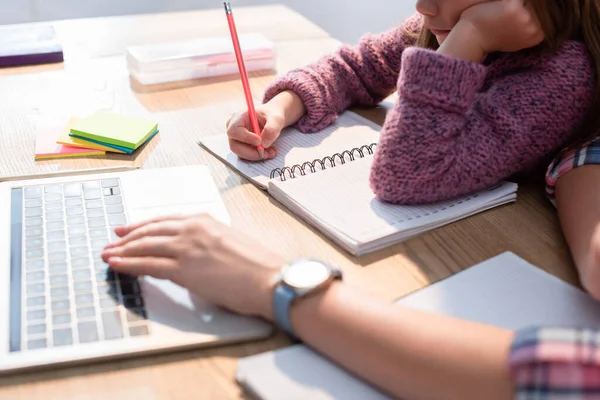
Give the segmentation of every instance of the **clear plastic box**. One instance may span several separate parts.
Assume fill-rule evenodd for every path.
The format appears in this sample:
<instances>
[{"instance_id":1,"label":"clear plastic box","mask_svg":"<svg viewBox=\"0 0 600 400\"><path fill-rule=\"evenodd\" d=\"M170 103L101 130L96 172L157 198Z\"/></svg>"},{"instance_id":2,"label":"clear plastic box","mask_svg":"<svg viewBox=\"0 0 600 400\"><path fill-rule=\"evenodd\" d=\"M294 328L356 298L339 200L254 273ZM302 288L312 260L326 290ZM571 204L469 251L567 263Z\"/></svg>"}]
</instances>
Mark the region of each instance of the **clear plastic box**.
<instances>
[{"instance_id":1,"label":"clear plastic box","mask_svg":"<svg viewBox=\"0 0 600 400\"><path fill-rule=\"evenodd\" d=\"M146 85L230 75L239 73L232 42L229 36L196 39L185 41L145 45L129 47L126 56L129 72L139 83ZM274 71L276 67L276 57L273 43L261 34L242 34L239 38L247 72L258 71Z\"/></svg>"}]
</instances>

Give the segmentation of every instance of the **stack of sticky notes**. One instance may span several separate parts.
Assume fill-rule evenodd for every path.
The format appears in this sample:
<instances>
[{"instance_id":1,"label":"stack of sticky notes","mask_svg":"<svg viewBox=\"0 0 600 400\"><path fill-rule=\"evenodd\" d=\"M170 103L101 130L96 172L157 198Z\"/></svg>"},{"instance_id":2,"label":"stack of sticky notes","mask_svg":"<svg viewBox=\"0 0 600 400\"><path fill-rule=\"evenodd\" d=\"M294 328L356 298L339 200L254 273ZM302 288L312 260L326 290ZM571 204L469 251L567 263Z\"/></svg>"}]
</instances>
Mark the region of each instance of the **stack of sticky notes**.
<instances>
[{"instance_id":1,"label":"stack of sticky notes","mask_svg":"<svg viewBox=\"0 0 600 400\"><path fill-rule=\"evenodd\" d=\"M69 137L75 142L79 144L92 145L100 145L114 151L131 154L138 148L151 139L158 133L158 123L149 120L101 111L100 111L87 118L74 121L70 128Z\"/></svg>"},{"instance_id":2,"label":"stack of sticky notes","mask_svg":"<svg viewBox=\"0 0 600 400\"><path fill-rule=\"evenodd\" d=\"M103 155L107 152L112 152L126 154L131 154L142 145L148 141L158 133L158 124L148 120L100 111L86 118L72 118L65 127L58 128L54 127L44 127L38 130L36 144L35 159L41 159Z\"/></svg>"}]
</instances>

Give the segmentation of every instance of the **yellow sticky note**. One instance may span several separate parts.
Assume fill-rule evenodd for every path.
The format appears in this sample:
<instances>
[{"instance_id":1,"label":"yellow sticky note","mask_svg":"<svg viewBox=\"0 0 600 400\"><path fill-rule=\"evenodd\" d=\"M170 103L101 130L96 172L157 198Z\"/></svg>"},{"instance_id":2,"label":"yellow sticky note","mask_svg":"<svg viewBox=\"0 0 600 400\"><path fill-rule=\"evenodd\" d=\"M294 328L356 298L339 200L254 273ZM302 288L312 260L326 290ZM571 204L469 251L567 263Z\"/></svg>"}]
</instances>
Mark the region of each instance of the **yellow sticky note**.
<instances>
[{"instance_id":1,"label":"yellow sticky note","mask_svg":"<svg viewBox=\"0 0 600 400\"><path fill-rule=\"evenodd\" d=\"M109 147L87 141L69 136L70 131L73 124L80 120L80 118L71 118L64 129L59 136L57 143L60 144L74 147L90 149L112 152L118 153L125 154L125 152Z\"/></svg>"}]
</instances>

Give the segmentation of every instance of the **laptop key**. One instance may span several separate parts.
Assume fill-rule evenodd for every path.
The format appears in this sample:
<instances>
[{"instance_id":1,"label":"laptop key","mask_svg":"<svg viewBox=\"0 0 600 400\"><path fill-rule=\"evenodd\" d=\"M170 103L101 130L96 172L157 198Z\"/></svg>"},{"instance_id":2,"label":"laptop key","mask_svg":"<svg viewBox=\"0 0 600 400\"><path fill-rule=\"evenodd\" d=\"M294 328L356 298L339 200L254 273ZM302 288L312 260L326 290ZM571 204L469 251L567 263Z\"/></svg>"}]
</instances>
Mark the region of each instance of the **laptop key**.
<instances>
[{"instance_id":1,"label":"laptop key","mask_svg":"<svg viewBox=\"0 0 600 400\"><path fill-rule=\"evenodd\" d=\"M26 248L33 248L42 247L44 242L43 243L43 239L38 237L34 237L32 238L27 238L25 242L26 242Z\"/></svg>"},{"instance_id":2,"label":"laptop key","mask_svg":"<svg viewBox=\"0 0 600 400\"><path fill-rule=\"evenodd\" d=\"M58 275L50 276L49 280L50 284L51 288L52 287L66 286L68 283L68 275L64 274L66 275Z\"/></svg>"},{"instance_id":3,"label":"laptop key","mask_svg":"<svg viewBox=\"0 0 600 400\"><path fill-rule=\"evenodd\" d=\"M142 321L147 319L146 313L144 309L128 309L126 313L127 321L130 322L135 322Z\"/></svg>"},{"instance_id":4,"label":"laptop key","mask_svg":"<svg viewBox=\"0 0 600 400\"><path fill-rule=\"evenodd\" d=\"M53 325L57 325L70 324L71 322L71 317L70 313L66 312L68 313L57 314L53 314L52 319L52 321Z\"/></svg>"},{"instance_id":5,"label":"laptop key","mask_svg":"<svg viewBox=\"0 0 600 400\"><path fill-rule=\"evenodd\" d=\"M57 230L64 230L64 224L62 220L57 220L59 221L55 221L47 222L46 226L47 226L48 231Z\"/></svg>"},{"instance_id":6,"label":"laptop key","mask_svg":"<svg viewBox=\"0 0 600 400\"><path fill-rule=\"evenodd\" d=\"M118 187L119 185L119 180L117 179L106 179L108 180L104 180L101 182L103 188Z\"/></svg>"},{"instance_id":7,"label":"laptop key","mask_svg":"<svg viewBox=\"0 0 600 400\"><path fill-rule=\"evenodd\" d=\"M58 185L49 185L44 187L44 192L47 193L57 193L62 194L62 186Z\"/></svg>"},{"instance_id":8,"label":"laptop key","mask_svg":"<svg viewBox=\"0 0 600 400\"><path fill-rule=\"evenodd\" d=\"M90 292L92 289L92 283L89 281L81 281L79 282L74 282L73 286L73 290L76 292Z\"/></svg>"},{"instance_id":9,"label":"laptop key","mask_svg":"<svg viewBox=\"0 0 600 400\"><path fill-rule=\"evenodd\" d=\"M85 189L84 192L84 198L85 200L89 200L100 199L102 196L101 191L98 189Z\"/></svg>"},{"instance_id":10,"label":"laptop key","mask_svg":"<svg viewBox=\"0 0 600 400\"><path fill-rule=\"evenodd\" d=\"M42 281L44 280L44 275L45 277L44 271L37 271L33 272L29 272L26 274L26 278L27 282Z\"/></svg>"},{"instance_id":11,"label":"laptop key","mask_svg":"<svg viewBox=\"0 0 600 400\"><path fill-rule=\"evenodd\" d=\"M43 203L42 199L40 198L38 199L34 199L26 200L25 202L25 206L26 208L35 207L42 207Z\"/></svg>"},{"instance_id":12,"label":"laptop key","mask_svg":"<svg viewBox=\"0 0 600 400\"><path fill-rule=\"evenodd\" d=\"M108 205L106 206L106 210L107 214L120 214L124 213L124 206L121 204L116 204L114 205Z\"/></svg>"},{"instance_id":13,"label":"laptop key","mask_svg":"<svg viewBox=\"0 0 600 400\"><path fill-rule=\"evenodd\" d=\"M25 237L35 237L42 236L43 232L43 228L41 228L41 219L39 219L40 221L40 226L36 227L33 227L25 229Z\"/></svg>"},{"instance_id":14,"label":"laptop key","mask_svg":"<svg viewBox=\"0 0 600 400\"><path fill-rule=\"evenodd\" d=\"M46 324L37 324L35 325L30 325L27 327L27 331L28 335L37 335L42 334L46 332Z\"/></svg>"},{"instance_id":15,"label":"laptop key","mask_svg":"<svg viewBox=\"0 0 600 400\"><path fill-rule=\"evenodd\" d=\"M108 236L108 234L106 228L97 228L95 229L91 229L89 232L90 237L93 238L107 238Z\"/></svg>"},{"instance_id":16,"label":"laptop key","mask_svg":"<svg viewBox=\"0 0 600 400\"><path fill-rule=\"evenodd\" d=\"M64 240L65 236L65 232L62 230L56 230L47 233L46 237L48 241Z\"/></svg>"},{"instance_id":17,"label":"laptop key","mask_svg":"<svg viewBox=\"0 0 600 400\"><path fill-rule=\"evenodd\" d=\"M39 217L43 215L43 211L41 207L38 207L34 208L26 208L25 211L25 217Z\"/></svg>"},{"instance_id":18,"label":"laptop key","mask_svg":"<svg viewBox=\"0 0 600 400\"><path fill-rule=\"evenodd\" d=\"M101 238L103 239L92 239L91 242L91 246L93 250L102 250L109 244L109 240L105 238Z\"/></svg>"},{"instance_id":19,"label":"laptop key","mask_svg":"<svg viewBox=\"0 0 600 400\"><path fill-rule=\"evenodd\" d=\"M108 296L110 297L105 297L100 299L100 307L103 309L111 309L116 308L119 306L119 302L117 298L112 297Z\"/></svg>"},{"instance_id":20,"label":"laptop key","mask_svg":"<svg viewBox=\"0 0 600 400\"><path fill-rule=\"evenodd\" d=\"M49 261L65 261L67 256L67 255L65 251L59 251L57 252L49 253L48 256Z\"/></svg>"},{"instance_id":21,"label":"laptop key","mask_svg":"<svg viewBox=\"0 0 600 400\"><path fill-rule=\"evenodd\" d=\"M100 218L104 217L104 210L101 208L95 208L93 209L88 209L86 215L88 219L93 218Z\"/></svg>"},{"instance_id":22,"label":"laptop key","mask_svg":"<svg viewBox=\"0 0 600 400\"><path fill-rule=\"evenodd\" d=\"M72 216L81 215L85 212L84 211L82 206L71 206L73 207L68 207L66 210L66 215L68 216Z\"/></svg>"},{"instance_id":23,"label":"laptop key","mask_svg":"<svg viewBox=\"0 0 600 400\"><path fill-rule=\"evenodd\" d=\"M56 346L62 346L71 345L73 342L72 334L72 330L68 328L63 328L65 329L58 329L53 331L53 345Z\"/></svg>"},{"instance_id":24,"label":"laptop key","mask_svg":"<svg viewBox=\"0 0 600 400\"><path fill-rule=\"evenodd\" d=\"M57 193L50 193L45 195L45 200L48 202L57 202L62 200L62 195Z\"/></svg>"},{"instance_id":25,"label":"laptop key","mask_svg":"<svg viewBox=\"0 0 600 400\"><path fill-rule=\"evenodd\" d=\"M78 323L78 327L79 341L81 343L86 343L95 342L99 340L97 324L96 321L88 321L86 322L82 322Z\"/></svg>"},{"instance_id":26,"label":"laptop key","mask_svg":"<svg viewBox=\"0 0 600 400\"><path fill-rule=\"evenodd\" d=\"M111 214L109 215L108 216L108 220L109 224L111 227L122 226L126 225L126 219L124 214Z\"/></svg>"},{"instance_id":27,"label":"laptop key","mask_svg":"<svg viewBox=\"0 0 600 400\"><path fill-rule=\"evenodd\" d=\"M122 197L120 196L109 196L111 197L106 197L105 196L104 201L107 206L110 205L122 204Z\"/></svg>"},{"instance_id":28,"label":"laptop key","mask_svg":"<svg viewBox=\"0 0 600 400\"><path fill-rule=\"evenodd\" d=\"M27 312L27 320L30 321L44 320L46 317L46 311L45 309L41 309L39 310L32 310Z\"/></svg>"},{"instance_id":29,"label":"laptop key","mask_svg":"<svg viewBox=\"0 0 600 400\"><path fill-rule=\"evenodd\" d=\"M50 275L63 274L67 273L67 266L66 262L52 262L54 263L50 263L48 270L49 270Z\"/></svg>"},{"instance_id":30,"label":"laptop key","mask_svg":"<svg viewBox=\"0 0 600 400\"><path fill-rule=\"evenodd\" d=\"M101 187L101 183L98 181L90 181L88 182L84 182L83 184L84 192L85 190L94 189L98 189L98 191Z\"/></svg>"},{"instance_id":31,"label":"laptop key","mask_svg":"<svg viewBox=\"0 0 600 400\"><path fill-rule=\"evenodd\" d=\"M102 200L89 200L91 201L86 201L85 205L86 209L90 209L101 208L103 207L103 203Z\"/></svg>"},{"instance_id":32,"label":"laptop key","mask_svg":"<svg viewBox=\"0 0 600 400\"><path fill-rule=\"evenodd\" d=\"M149 335L149 331L147 326L145 325L141 325L139 326L133 326L129 327L129 334L134 337L137 336L142 336Z\"/></svg>"},{"instance_id":33,"label":"laptop key","mask_svg":"<svg viewBox=\"0 0 600 400\"><path fill-rule=\"evenodd\" d=\"M111 188L107 188L103 189L103 193L105 197L112 196L120 195L121 193L120 188L118 187L115 187Z\"/></svg>"},{"instance_id":34,"label":"laptop key","mask_svg":"<svg viewBox=\"0 0 600 400\"><path fill-rule=\"evenodd\" d=\"M25 199L30 199L41 198L42 196L42 187L26 187L25 190Z\"/></svg>"},{"instance_id":35,"label":"laptop key","mask_svg":"<svg viewBox=\"0 0 600 400\"><path fill-rule=\"evenodd\" d=\"M82 195L82 189L80 184L79 183L76 183L72 184L67 184L63 185L63 192L65 197L78 197Z\"/></svg>"},{"instance_id":36,"label":"laptop key","mask_svg":"<svg viewBox=\"0 0 600 400\"><path fill-rule=\"evenodd\" d=\"M90 264L91 264L89 258L90 257L84 256L86 257L81 257L72 259L71 261L71 265L73 269L88 268L89 268Z\"/></svg>"},{"instance_id":37,"label":"laptop key","mask_svg":"<svg viewBox=\"0 0 600 400\"><path fill-rule=\"evenodd\" d=\"M43 296L28 297L27 300L27 307L40 307L45 305L45 296L41 295Z\"/></svg>"},{"instance_id":38,"label":"laptop key","mask_svg":"<svg viewBox=\"0 0 600 400\"><path fill-rule=\"evenodd\" d=\"M76 225L74 226L69 226L68 230L69 234L69 236L74 236L83 235L85 234L86 230L85 226L81 225Z\"/></svg>"},{"instance_id":39,"label":"laptop key","mask_svg":"<svg viewBox=\"0 0 600 400\"><path fill-rule=\"evenodd\" d=\"M102 317L104 336L106 340L110 340L123 338L123 328L121 320L119 310L115 311L106 311L102 313Z\"/></svg>"},{"instance_id":40,"label":"laptop key","mask_svg":"<svg viewBox=\"0 0 600 400\"><path fill-rule=\"evenodd\" d=\"M68 287L64 286L63 287L59 287L51 288L50 294L52 299L61 299L69 296L70 292Z\"/></svg>"},{"instance_id":41,"label":"laptop key","mask_svg":"<svg viewBox=\"0 0 600 400\"><path fill-rule=\"evenodd\" d=\"M29 228L30 227L39 227L43 225L43 221L42 218L36 217L32 218L26 218L25 221L25 227Z\"/></svg>"},{"instance_id":42,"label":"laptop key","mask_svg":"<svg viewBox=\"0 0 600 400\"><path fill-rule=\"evenodd\" d=\"M83 225L85 222L85 218L81 215L79 216L71 216L67 217L67 223L69 227L76 225Z\"/></svg>"},{"instance_id":43,"label":"laptop key","mask_svg":"<svg viewBox=\"0 0 600 400\"><path fill-rule=\"evenodd\" d=\"M52 311L53 313L62 312L66 311L70 309L70 302L67 298L62 300L52 301L51 306Z\"/></svg>"},{"instance_id":44,"label":"laptop key","mask_svg":"<svg viewBox=\"0 0 600 400\"><path fill-rule=\"evenodd\" d=\"M71 247L76 246L88 245L87 244L87 237L83 235L78 235L80 236L71 236L69 239L69 244Z\"/></svg>"},{"instance_id":45,"label":"laptop key","mask_svg":"<svg viewBox=\"0 0 600 400\"><path fill-rule=\"evenodd\" d=\"M26 287L26 292L30 295L38 294L42 294L45 293L45 284L43 283L36 283L32 284L28 284Z\"/></svg>"},{"instance_id":46,"label":"laptop key","mask_svg":"<svg viewBox=\"0 0 600 400\"><path fill-rule=\"evenodd\" d=\"M29 259L33 259L42 258L44 255L44 249L42 248L38 248L36 249L32 249L26 250L26 258Z\"/></svg>"},{"instance_id":47,"label":"laptop key","mask_svg":"<svg viewBox=\"0 0 600 400\"><path fill-rule=\"evenodd\" d=\"M72 258L78 257L80 256L87 255L89 252L89 250L87 246L79 246L77 247L71 247L70 250L70 254Z\"/></svg>"},{"instance_id":48,"label":"laptop key","mask_svg":"<svg viewBox=\"0 0 600 400\"><path fill-rule=\"evenodd\" d=\"M91 305L94 303L94 298L93 294L89 293L85 293L87 294L77 294L75 297L75 302L78 307L84 306Z\"/></svg>"},{"instance_id":49,"label":"laptop key","mask_svg":"<svg viewBox=\"0 0 600 400\"><path fill-rule=\"evenodd\" d=\"M62 210L63 208L63 206L61 202L47 202L45 206L45 208L47 212L51 211L55 211Z\"/></svg>"},{"instance_id":50,"label":"laptop key","mask_svg":"<svg viewBox=\"0 0 600 400\"><path fill-rule=\"evenodd\" d=\"M81 308L77 308L76 313L77 311L77 318L82 319L87 319L94 318L95 316L95 308L93 307L83 307Z\"/></svg>"},{"instance_id":51,"label":"laptop key","mask_svg":"<svg viewBox=\"0 0 600 400\"><path fill-rule=\"evenodd\" d=\"M34 340L28 341L27 345L27 349L30 350L42 349L47 347L47 343L46 339L36 339L38 340Z\"/></svg>"},{"instance_id":52,"label":"laptop key","mask_svg":"<svg viewBox=\"0 0 600 400\"><path fill-rule=\"evenodd\" d=\"M58 210L56 211L52 211L47 213L46 215L46 219L49 220L62 220L63 216L63 212L62 210Z\"/></svg>"},{"instance_id":53,"label":"laptop key","mask_svg":"<svg viewBox=\"0 0 600 400\"><path fill-rule=\"evenodd\" d=\"M64 240L61 240L57 241L53 241L48 243L48 252L64 251L66 248L66 243Z\"/></svg>"},{"instance_id":54,"label":"laptop key","mask_svg":"<svg viewBox=\"0 0 600 400\"><path fill-rule=\"evenodd\" d=\"M65 199L65 204L68 208L72 207L81 206L83 205L83 201L82 198L78 197L72 197L74 198L69 198Z\"/></svg>"},{"instance_id":55,"label":"laptop key","mask_svg":"<svg viewBox=\"0 0 600 400\"><path fill-rule=\"evenodd\" d=\"M91 274L89 270L87 269L80 269L72 271L72 276L74 281L88 280L91 278Z\"/></svg>"},{"instance_id":56,"label":"laptop key","mask_svg":"<svg viewBox=\"0 0 600 400\"><path fill-rule=\"evenodd\" d=\"M104 218L94 218L88 220L88 226L91 228L98 228L106 226L106 222Z\"/></svg>"},{"instance_id":57,"label":"laptop key","mask_svg":"<svg viewBox=\"0 0 600 400\"><path fill-rule=\"evenodd\" d=\"M44 260L42 259L38 259L36 260L30 260L26 261L26 270L36 270L43 269L44 267Z\"/></svg>"}]
</instances>

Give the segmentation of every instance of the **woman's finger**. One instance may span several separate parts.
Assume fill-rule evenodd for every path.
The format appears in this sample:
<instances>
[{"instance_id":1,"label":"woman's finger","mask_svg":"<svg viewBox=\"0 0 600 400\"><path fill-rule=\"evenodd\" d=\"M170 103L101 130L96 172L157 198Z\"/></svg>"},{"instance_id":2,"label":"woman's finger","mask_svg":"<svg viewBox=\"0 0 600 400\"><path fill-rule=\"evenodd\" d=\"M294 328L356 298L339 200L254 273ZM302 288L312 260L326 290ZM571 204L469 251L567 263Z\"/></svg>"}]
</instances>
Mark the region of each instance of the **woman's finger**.
<instances>
[{"instance_id":1,"label":"woman's finger","mask_svg":"<svg viewBox=\"0 0 600 400\"><path fill-rule=\"evenodd\" d=\"M261 136L254 133L250 131L245 127L232 127L226 132L230 140L234 140L251 145L256 147L260 145L262 141Z\"/></svg>"},{"instance_id":2,"label":"woman's finger","mask_svg":"<svg viewBox=\"0 0 600 400\"><path fill-rule=\"evenodd\" d=\"M109 244L106 248L120 247L132 241L140 239L147 236L174 236L181 232L182 228L182 219L168 219L143 225L123 236L119 241Z\"/></svg>"},{"instance_id":3,"label":"woman's finger","mask_svg":"<svg viewBox=\"0 0 600 400\"><path fill-rule=\"evenodd\" d=\"M109 265L114 271L136 276L143 275L147 275L159 279L172 279L178 268L178 265L176 260L170 258L150 257L129 257L125 258L117 257L111 257L108 261Z\"/></svg>"},{"instance_id":4,"label":"woman's finger","mask_svg":"<svg viewBox=\"0 0 600 400\"><path fill-rule=\"evenodd\" d=\"M259 153L256 146L249 145L235 140L229 139L230 150L241 158L252 161L258 161L263 160ZM265 158L266 158L268 152L264 152Z\"/></svg>"},{"instance_id":5,"label":"woman's finger","mask_svg":"<svg viewBox=\"0 0 600 400\"><path fill-rule=\"evenodd\" d=\"M181 251L181 246L179 238L176 236L147 236L118 247L108 248L102 253L102 257L105 262L112 257L152 257L177 258Z\"/></svg>"},{"instance_id":6,"label":"woman's finger","mask_svg":"<svg viewBox=\"0 0 600 400\"><path fill-rule=\"evenodd\" d=\"M162 216L146 220L138 223L125 226L116 227L115 232L120 238L139 228L146 225L163 221L170 220L180 220L187 217L183 215L171 215L169 216Z\"/></svg>"}]
</instances>

